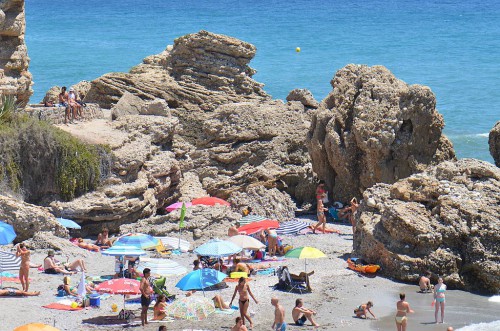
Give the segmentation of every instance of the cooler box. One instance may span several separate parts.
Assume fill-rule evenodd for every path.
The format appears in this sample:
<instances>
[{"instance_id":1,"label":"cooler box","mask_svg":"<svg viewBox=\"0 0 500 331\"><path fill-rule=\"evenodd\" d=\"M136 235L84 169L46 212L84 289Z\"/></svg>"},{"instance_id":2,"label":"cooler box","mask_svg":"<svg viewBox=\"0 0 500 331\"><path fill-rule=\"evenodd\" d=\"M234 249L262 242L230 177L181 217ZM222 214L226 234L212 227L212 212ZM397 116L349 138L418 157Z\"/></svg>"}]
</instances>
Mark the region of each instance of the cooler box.
<instances>
[{"instance_id":1,"label":"cooler box","mask_svg":"<svg viewBox=\"0 0 500 331\"><path fill-rule=\"evenodd\" d=\"M90 306L95 307L100 307L100 296L97 294L91 294L89 298L90 298Z\"/></svg>"}]
</instances>

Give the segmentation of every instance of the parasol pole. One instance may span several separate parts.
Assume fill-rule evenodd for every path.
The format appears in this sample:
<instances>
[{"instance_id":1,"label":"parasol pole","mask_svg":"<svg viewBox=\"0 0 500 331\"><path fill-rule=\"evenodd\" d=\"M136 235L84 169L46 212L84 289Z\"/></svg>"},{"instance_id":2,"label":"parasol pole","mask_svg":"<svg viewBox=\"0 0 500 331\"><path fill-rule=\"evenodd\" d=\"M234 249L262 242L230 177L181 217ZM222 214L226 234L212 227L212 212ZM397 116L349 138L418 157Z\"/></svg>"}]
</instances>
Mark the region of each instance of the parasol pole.
<instances>
[{"instance_id":1,"label":"parasol pole","mask_svg":"<svg viewBox=\"0 0 500 331\"><path fill-rule=\"evenodd\" d=\"M182 227L183 229L184 227L184 221L186 213L186 207L184 201L181 208L180 220L179 225L179 234L178 249L180 253L181 234Z\"/></svg>"}]
</instances>

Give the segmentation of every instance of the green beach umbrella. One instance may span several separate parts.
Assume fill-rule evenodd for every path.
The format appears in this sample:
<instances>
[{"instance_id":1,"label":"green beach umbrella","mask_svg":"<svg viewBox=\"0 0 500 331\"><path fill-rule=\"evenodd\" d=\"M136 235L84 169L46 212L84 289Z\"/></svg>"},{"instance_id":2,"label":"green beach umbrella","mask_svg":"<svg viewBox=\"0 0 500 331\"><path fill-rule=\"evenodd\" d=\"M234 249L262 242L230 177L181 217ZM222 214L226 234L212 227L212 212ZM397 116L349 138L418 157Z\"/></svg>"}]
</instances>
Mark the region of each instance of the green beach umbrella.
<instances>
[{"instance_id":1,"label":"green beach umbrella","mask_svg":"<svg viewBox=\"0 0 500 331\"><path fill-rule=\"evenodd\" d=\"M293 249L289 251L285 254L285 257L290 258L304 259L305 261L305 270L307 273L307 259L318 258L322 258L327 256L321 251L320 250L313 247L303 246L305 247L300 247Z\"/></svg>"}]
</instances>

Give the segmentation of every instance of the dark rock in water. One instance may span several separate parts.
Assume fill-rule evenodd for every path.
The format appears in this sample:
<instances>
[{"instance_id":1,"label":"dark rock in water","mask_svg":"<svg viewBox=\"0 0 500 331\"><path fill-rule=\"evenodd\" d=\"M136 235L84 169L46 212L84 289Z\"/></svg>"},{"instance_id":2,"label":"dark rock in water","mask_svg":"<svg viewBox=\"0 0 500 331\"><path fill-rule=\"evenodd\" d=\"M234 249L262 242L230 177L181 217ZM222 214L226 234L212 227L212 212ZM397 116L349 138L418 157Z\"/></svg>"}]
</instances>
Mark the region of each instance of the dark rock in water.
<instances>
[{"instance_id":1,"label":"dark rock in water","mask_svg":"<svg viewBox=\"0 0 500 331\"><path fill-rule=\"evenodd\" d=\"M337 200L346 201L354 196L359 197L365 189L377 183L391 183L415 173L423 170L426 166L455 158L451 143L442 133L444 122L442 117L435 108L436 102L434 94L428 87L417 85L409 85L398 79L382 65L372 67L350 64L338 71L331 82L333 90L321 103L320 107L312 113L312 123L309 131L307 143L314 170L320 179L324 179Z\"/></svg>"},{"instance_id":2,"label":"dark rock in water","mask_svg":"<svg viewBox=\"0 0 500 331\"><path fill-rule=\"evenodd\" d=\"M443 277L449 286L495 294L500 290L500 169L489 163L472 159L463 159L458 161L447 161L392 184L378 184L366 190L363 195L363 200L356 216L357 221L354 239L354 253L373 263L381 264L383 274L404 281L417 282L420 274L427 270Z\"/></svg>"},{"instance_id":3,"label":"dark rock in water","mask_svg":"<svg viewBox=\"0 0 500 331\"><path fill-rule=\"evenodd\" d=\"M47 208L37 206L6 196L0 195L0 220L12 225L17 235L14 242L20 242L31 238L37 233L43 231L48 231L59 237L68 237L68 231L58 223L55 217L49 212Z\"/></svg>"},{"instance_id":4,"label":"dark rock in water","mask_svg":"<svg viewBox=\"0 0 500 331\"><path fill-rule=\"evenodd\" d=\"M490 132L489 135L489 149L497 167L500 167L500 121L496 123L496 124Z\"/></svg>"},{"instance_id":5,"label":"dark rock in water","mask_svg":"<svg viewBox=\"0 0 500 331\"><path fill-rule=\"evenodd\" d=\"M256 50L255 46L231 37L215 34L205 31L201 31L175 39L173 47L169 46L164 52L144 59L142 64L138 65L128 73L110 73L94 80L84 100L97 103L104 108L110 108L117 103L126 91L144 100L152 100L156 98L164 99L170 108L214 110L220 104L246 101L271 99L262 89L262 84L256 82L251 78L255 71L247 65L255 55Z\"/></svg>"}]
</instances>

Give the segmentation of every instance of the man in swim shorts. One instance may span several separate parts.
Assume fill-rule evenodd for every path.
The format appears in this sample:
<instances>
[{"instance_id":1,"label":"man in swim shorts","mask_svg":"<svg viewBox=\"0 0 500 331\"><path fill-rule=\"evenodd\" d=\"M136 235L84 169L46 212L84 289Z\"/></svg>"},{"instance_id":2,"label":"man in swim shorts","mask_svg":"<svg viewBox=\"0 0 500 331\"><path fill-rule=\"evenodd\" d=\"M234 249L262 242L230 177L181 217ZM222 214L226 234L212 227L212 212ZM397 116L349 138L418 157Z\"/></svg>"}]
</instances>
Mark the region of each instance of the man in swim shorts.
<instances>
[{"instance_id":1,"label":"man in swim shorts","mask_svg":"<svg viewBox=\"0 0 500 331\"><path fill-rule=\"evenodd\" d=\"M284 321L285 317L284 308L279 304L279 300L277 298L273 297L271 300L271 304L275 307L275 316L274 321L272 327L273 330L278 331L286 331L286 324Z\"/></svg>"},{"instance_id":2,"label":"man in swim shorts","mask_svg":"<svg viewBox=\"0 0 500 331\"><path fill-rule=\"evenodd\" d=\"M303 305L303 300L299 298L300 299L296 299L296 303L295 306L292 311L292 317L295 323L295 325L299 326L303 326L307 320L309 320L313 326L320 326L314 320L312 316L316 315L316 311L306 308Z\"/></svg>"},{"instance_id":3,"label":"man in swim shorts","mask_svg":"<svg viewBox=\"0 0 500 331\"><path fill-rule=\"evenodd\" d=\"M150 269L146 267L143 271L143 277L141 280L140 286L141 298L141 322L144 327L147 323L148 325L147 318L147 313L149 306L151 302L151 298L152 290L151 286L149 282L150 273Z\"/></svg>"}]
</instances>

